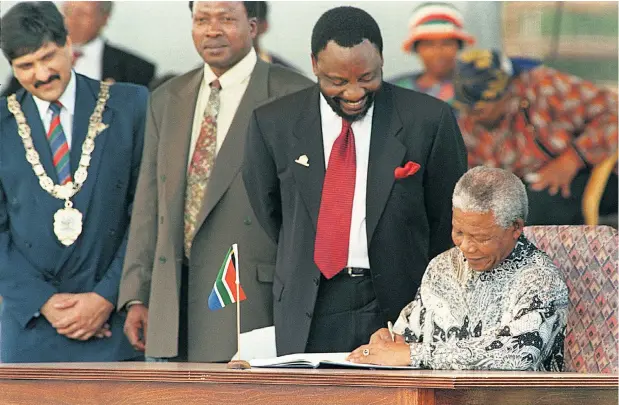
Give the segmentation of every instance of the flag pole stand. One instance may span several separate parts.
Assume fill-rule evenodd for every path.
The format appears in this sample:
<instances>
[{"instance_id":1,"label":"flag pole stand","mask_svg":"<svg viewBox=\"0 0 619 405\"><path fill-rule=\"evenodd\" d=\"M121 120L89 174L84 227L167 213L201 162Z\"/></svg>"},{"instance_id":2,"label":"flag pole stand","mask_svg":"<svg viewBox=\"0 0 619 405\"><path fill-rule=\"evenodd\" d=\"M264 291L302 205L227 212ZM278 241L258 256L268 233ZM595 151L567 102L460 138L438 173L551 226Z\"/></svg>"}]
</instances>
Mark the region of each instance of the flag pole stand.
<instances>
[{"instance_id":1,"label":"flag pole stand","mask_svg":"<svg viewBox=\"0 0 619 405\"><path fill-rule=\"evenodd\" d=\"M237 359L231 361L227 363L227 368L230 369L242 370L251 368L250 364L246 361L241 359L241 349L240 326L240 281L238 275L238 267L237 265L236 290L236 298L237 296L236 305L236 310L237 314L236 318L237 340Z\"/></svg>"}]
</instances>

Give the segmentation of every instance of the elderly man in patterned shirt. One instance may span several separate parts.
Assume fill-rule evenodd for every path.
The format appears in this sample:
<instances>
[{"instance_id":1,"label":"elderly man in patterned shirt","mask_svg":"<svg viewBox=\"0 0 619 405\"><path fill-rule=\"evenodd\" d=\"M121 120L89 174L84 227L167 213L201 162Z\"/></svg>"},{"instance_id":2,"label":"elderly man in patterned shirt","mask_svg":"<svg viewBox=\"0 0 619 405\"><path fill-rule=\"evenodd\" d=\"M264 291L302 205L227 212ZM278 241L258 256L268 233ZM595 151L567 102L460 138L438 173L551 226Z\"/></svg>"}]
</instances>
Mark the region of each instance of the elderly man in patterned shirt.
<instances>
[{"instance_id":1,"label":"elderly man in patterned shirt","mask_svg":"<svg viewBox=\"0 0 619 405\"><path fill-rule=\"evenodd\" d=\"M528 183L528 194L530 210L528 225L558 224L582 224L581 201L592 167L617 152L617 95L611 91L598 88L585 80L542 66L514 75L511 61L496 51L473 49L462 52L458 60L454 82L456 95L454 105L460 111L459 123L468 151L469 167L484 165L510 170ZM602 200L600 210L603 215L617 213L617 178L615 168Z\"/></svg>"},{"instance_id":2,"label":"elderly man in patterned shirt","mask_svg":"<svg viewBox=\"0 0 619 405\"><path fill-rule=\"evenodd\" d=\"M403 309L393 329L394 336L385 327L374 333L368 345L363 345L351 353L349 360L356 362L396 366L407 365L437 369L463 369L561 371L563 367L563 346L568 308L568 291L562 274L549 257L534 246L522 233L528 210L527 197L524 185L514 174L502 169L480 166L468 171L456 184L453 197L452 239L456 246L433 259L428 266L415 299Z\"/></svg>"}]
</instances>

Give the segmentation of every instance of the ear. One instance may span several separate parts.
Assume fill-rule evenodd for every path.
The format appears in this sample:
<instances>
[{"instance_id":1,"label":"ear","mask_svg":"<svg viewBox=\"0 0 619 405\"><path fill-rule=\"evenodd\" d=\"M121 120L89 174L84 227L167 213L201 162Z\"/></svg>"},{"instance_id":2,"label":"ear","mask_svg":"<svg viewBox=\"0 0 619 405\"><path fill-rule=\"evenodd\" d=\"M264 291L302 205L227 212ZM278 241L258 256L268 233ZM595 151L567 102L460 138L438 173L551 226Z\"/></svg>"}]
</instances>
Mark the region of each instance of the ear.
<instances>
[{"instance_id":1,"label":"ear","mask_svg":"<svg viewBox=\"0 0 619 405\"><path fill-rule=\"evenodd\" d=\"M316 57L312 54L311 53L312 68L313 72L317 77L319 72L317 64L318 63Z\"/></svg>"},{"instance_id":2,"label":"ear","mask_svg":"<svg viewBox=\"0 0 619 405\"><path fill-rule=\"evenodd\" d=\"M250 37L251 35L252 40L255 39L258 33L258 24L257 19L256 17L252 17L248 19L249 25Z\"/></svg>"},{"instance_id":3,"label":"ear","mask_svg":"<svg viewBox=\"0 0 619 405\"><path fill-rule=\"evenodd\" d=\"M517 240L523 232L524 228L524 221L521 219L519 219L515 221L513 225L514 228L513 233L514 240Z\"/></svg>"}]
</instances>

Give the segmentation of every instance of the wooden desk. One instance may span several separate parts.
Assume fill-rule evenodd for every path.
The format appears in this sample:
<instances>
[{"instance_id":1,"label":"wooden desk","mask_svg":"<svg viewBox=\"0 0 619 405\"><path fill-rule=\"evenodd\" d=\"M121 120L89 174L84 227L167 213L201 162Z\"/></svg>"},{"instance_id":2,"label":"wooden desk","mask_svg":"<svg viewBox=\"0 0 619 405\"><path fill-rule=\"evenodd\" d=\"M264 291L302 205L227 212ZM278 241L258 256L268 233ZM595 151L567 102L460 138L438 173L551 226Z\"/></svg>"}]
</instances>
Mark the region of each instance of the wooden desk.
<instances>
[{"instance_id":1,"label":"wooden desk","mask_svg":"<svg viewBox=\"0 0 619 405\"><path fill-rule=\"evenodd\" d=\"M447 371L322 369L317 370L297 369L255 369L243 371L226 370L225 365L189 363L59 363L55 364L28 364L24 365L0 364L0 404L44 404L48 405L87 404L123 405L128 404L162 404L171 405L208 404L329 405L367 405L371 404L402 405L424 404L429 405L465 404L516 405L547 405L578 404L617 405L618 376L597 374L506 372L451 372Z\"/></svg>"}]
</instances>

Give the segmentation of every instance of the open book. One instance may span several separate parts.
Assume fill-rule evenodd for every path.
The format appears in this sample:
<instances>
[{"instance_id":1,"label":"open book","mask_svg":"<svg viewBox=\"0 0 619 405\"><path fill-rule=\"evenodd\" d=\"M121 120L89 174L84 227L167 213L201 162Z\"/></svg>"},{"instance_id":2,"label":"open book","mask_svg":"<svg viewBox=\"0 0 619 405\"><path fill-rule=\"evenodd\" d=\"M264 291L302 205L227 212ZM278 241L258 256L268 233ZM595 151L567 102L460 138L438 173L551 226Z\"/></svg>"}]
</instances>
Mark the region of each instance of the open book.
<instances>
[{"instance_id":1,"label":"open book","mask_svg":"<svg viewBox=\"0 0 619 405\"><path fill-rule=\"evenodd\" d=\"M345 360L349 353L300 353L281 356L273 358L257 359L250 360L249 362L252 367L279 368L307 368L330 367L343 367L381 369L414 369L414 367L408 366L384 366L371 364L353 363Z\"/></svg>"}]
</instances>

